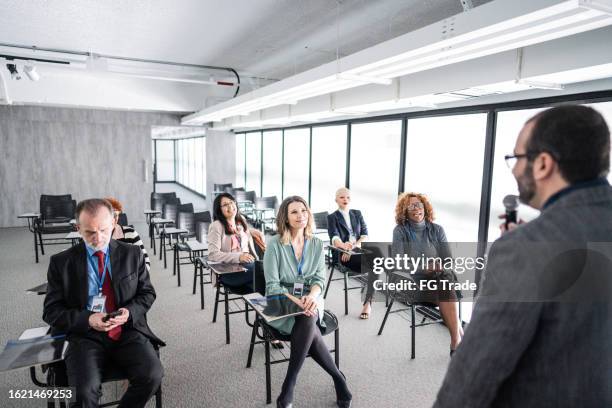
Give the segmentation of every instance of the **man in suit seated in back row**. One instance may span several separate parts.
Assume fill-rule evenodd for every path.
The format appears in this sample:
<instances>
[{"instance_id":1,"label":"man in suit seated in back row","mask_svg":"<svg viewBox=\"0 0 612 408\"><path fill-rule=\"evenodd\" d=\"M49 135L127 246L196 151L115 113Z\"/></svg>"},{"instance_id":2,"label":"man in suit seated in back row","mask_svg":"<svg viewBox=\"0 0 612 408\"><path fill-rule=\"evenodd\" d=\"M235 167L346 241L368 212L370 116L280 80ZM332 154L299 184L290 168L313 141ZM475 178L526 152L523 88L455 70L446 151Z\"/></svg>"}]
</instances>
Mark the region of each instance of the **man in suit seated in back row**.
<instances>
[{"instance_id":1,"label":"man in suit seated in back row","mask_svg":"<svg viewBox=\"0 0 612 408\"><path fill-rule=\"evenodd\" d=\"M98 407L102 370L108 363L125 373L129 381L129 387L121 399L120 407L143 407L160 386L163 370L153 345L165 345L148 327L146 314L156 297L145 263L144 256L138 247L111 239L114 226L112 206L105 199L90 199L79 202L76 209L77 226L84 242L51 257L48 273L48 290L44 303L43 320L50 325L53 333L66 333L69 343L65 358L69 385L76 389L76 407Z\"/></svg>"}]
</instances>

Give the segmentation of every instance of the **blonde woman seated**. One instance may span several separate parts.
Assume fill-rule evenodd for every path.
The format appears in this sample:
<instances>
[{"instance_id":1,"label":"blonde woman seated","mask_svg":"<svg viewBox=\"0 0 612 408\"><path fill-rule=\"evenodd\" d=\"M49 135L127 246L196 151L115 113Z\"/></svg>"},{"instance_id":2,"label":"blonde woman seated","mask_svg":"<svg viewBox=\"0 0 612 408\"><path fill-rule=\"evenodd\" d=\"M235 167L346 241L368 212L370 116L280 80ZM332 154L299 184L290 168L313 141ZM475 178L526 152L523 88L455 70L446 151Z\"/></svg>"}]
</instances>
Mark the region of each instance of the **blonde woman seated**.
<instances>
[{"instance_id":1,"label":"blonde woman seated","mask_svg":"<svg viewBox=\"0 0 612 408\"><path fill-rule=\"evenodd\" d=\"M120 201L112 197L108 197L104 199L109 202L113 209L113 230L112 239L113 239L135 245L139 247L144 256L147 270L150 270L150 260L144 244L136 230L131 226L123 226L119 225L119 217L123 210L123 207Z\"/></svg>"},{"instance_id":2,"label":"blonde woman seated","mask_svg":"<svg viewBox=\"0 0 612 408\"><path fill-rule=\"evenodd\" d=\"M242 287L253 291L254 261L258 259L252 235L259 235L260 242L263 242L263 236L258 230L248 227L247 222L238 209L234 197L228 193L221 193L215 199L213 205L213 223L209 226L208 239L208 259L215 262L232 263L239 263L248 269L246 273L241 272L221 275L220 279L223 284L232 287Z\"/></svg>"},{"instance_id":3,"label":"blonde woman seated","mask_svg":"<svg viewBox=\"0 0 612 408\"><path fill-rule=\"evenodd\" d=\"M440 225L433 223L434 217L434 210L426 195L411 192L401 194L396 205L395 214L397 226L393 229L393 254L405 254L416 259L420 257L446 259L452 257L444 230ZM462 339L463 331L459 319L457 297L455 291L445 291L440 289L436 291L422 291L416 294L417 300L437 304L444 322L449 331L451 339L450 346L451 356ZM454 280L454 272L444 270L434 262L432 265L428 265L413 272L412 276L415 281L443 279Z\"/></svg>"},{"instance_id":4,"label":"blonde woman seated","mask_svg":"<svg viewBox=\"0 0 612 408\"><path fill-rule=\"evenodd\" d=\"M336 392L338 407L350 407L352 398L343 375L338 369L322 337L319 326L323 325L323 299L321 294L325 284L325 267L322 241L313 236L313 217L305 200L298 196L292 196L285 199L280 206L276 221L278 234L271 239L264 257L264 265L266 284L266 296L288 292L301 297L301 303L306 313L295 317L289 317L269 323L284 335L289 335L291 339L291 351L289 364L280 395L277 400L277 407L291 407L298 374L308 354L332 377Z\"/></svg>"},{"instance_id":5,"label":"blonde woman seated","mask_svg":"<svg viewBox=\"0 0 612 408\"><path fill-rule=\"evenodd\" d=\"M349 251L356 247L361 247L361 243L367 240L368 236L368 231L367 226L361 211L354 209L350 209L351 194L349 189L342 187L336 191L335 200L338 206L338 210L328 215L328 232L331 242L334 247ZM334 263L338 263L338 258L343 265L358 273L361 273L361 255L350 255L346 253L338 254L335 250L332 254L332 259ZM368 289L360 316L361 319L368 319L371 312L371 305L373 290L370 290L371 285L368 285Z\"/></svg>"}]
</instances>

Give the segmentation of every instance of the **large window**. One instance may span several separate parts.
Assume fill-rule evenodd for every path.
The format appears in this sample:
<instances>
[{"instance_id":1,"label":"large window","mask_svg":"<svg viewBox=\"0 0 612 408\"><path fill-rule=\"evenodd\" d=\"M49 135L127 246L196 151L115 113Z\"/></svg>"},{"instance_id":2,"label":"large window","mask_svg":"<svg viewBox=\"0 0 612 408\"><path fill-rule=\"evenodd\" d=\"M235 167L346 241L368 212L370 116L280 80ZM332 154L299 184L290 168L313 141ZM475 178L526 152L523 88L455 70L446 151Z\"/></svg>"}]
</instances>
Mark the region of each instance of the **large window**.
<instances>
[{"instance_id":1,"label":"large window","mask_svg":"<svg viewBox=\"0 0 612 408\"><path fill-rule=\"evenodd\" d=\"M236 135L236 166L235 187L243 187L246 185L245 182L245 134L241 133Z\"/></svg>"},{"instance_id":2,"label":"large window","mask_svg":"<svg viewBox=\"0 0 612 408\"><path fill-rule=\"evenodd\" d=\"M351 134L350 188L352 193L352 207L362 210L369 232L370 239L374 241L391 241L394 225L394 209L397 198L401 144L401 121L353 124Z\"/></svg>"},{"instance_id":3,"label":"large window","mask_svg":"<svg viewBox=\"0 0 612 408\"><path fill-rule=\"evenodd\" d=\"M309 185L309 169L310 147L310 129L307 128L303 129L294 129L286 130L284 134L284 180L283 193L284 197L295 195L301 196L308 201Z\"/></svg>"},{"instance_id":4,"label":"large window","mask_svg":"<svg viewBox=\"0 0 612 408\"><path fill-rule=\"evenodd\" d=\"M428 197L434 209L435 221L444 228L449 241L458 242L478 242L478 226L487 120L486 114L464 115L410 119L407 126L406 161L404 191L422 193Z\"/></svg>"},{"instance_id":5,"label":"large window","mask_svg":"<svg viewBox=\"0 0 612 408\"><path fill-rule=\"evenodd\" d=\"M177 164L177 177L176 181L186 187L199 193L204 195L206 191L206 139L203 137L199 138L184 139L176 141L177 152L177 156L176 160Z\"/></svg>"},{"instance_id":6,"label":"large window","mask_svg":"<svg viewBox=\"0 0 612 408\"><path fill-rule=\"evenodd\" d=\"M245 134L246 162L246 183L245 187L247 191L255 191L257 196L261 196L261 132L254 132Z\"/></svg>"},{"instance_id":7,"label":"large window","mask_svg":"<svg viewBox=\"0 0 612 408\"><path fill-rule=\"evenodd\" d=\"M174 140L154 140L157 157L156 159L157 181L175 181L174 163L175 159L174 154Z\"/></svg>"},{"instance_id":8,"label":"large window","mask_svg":"<svg viewBox=\"0 0 612 408\"><path fill-rule=\"evenodd\" d=\"M340 125L338 126L325 126L312 128L312 165L311 174L312 182L310 206L314 212L335 211L336 207L335 198L335 191L339 188L345 186L346 178L347 134L347 125Z\"/></svg>"},{"instance_id":9,"label":"large window","mask_svg":"<svg viewBox=\"0 0 612 408\"><path fill-rule=\"evenodd\" d=\"M513 153L517 137L521 129L526 121L537 113L543 109L518 110L502 112L498 112L495 146L495 152L493 156L493 168L489 223L488 236L488 241L493 243L500 235L499 225L502 221L498 217L506 212L503 203L504 197L509 194L518 195L518 189L516 181L512 173L512 169L508 168L504 160L504 156ZM518 210L518 216L526 221L534 219L540 212L526 205L520 204Z\"/></svg>"},{"instance_id":10,"label":"large window","mask_svg":"<svg viewBox=\"0 0 612 408\"><path fill-rule=\"evenodd\" d=\"M263 183L262 192L262 196L277 196L280 201L282 194L282 161L283 139L282 131L264 131L262 140L263 146L263 172L262 177Z\"/></svg>"}]
</instances>

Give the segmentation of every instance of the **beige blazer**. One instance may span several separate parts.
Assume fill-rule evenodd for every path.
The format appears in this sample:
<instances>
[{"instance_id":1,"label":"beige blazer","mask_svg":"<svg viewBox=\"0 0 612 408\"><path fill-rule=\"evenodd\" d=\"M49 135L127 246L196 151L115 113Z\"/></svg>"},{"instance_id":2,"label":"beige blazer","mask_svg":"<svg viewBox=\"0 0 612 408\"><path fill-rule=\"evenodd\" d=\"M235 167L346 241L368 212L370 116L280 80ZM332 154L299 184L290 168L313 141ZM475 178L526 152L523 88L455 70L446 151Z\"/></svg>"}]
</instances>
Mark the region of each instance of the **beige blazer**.
<instances>
[{"instance_id":1,"label":"beige blazer","mask_svg":"<svg viewBox=\"0 0 612 408\"><path fill-rule=\"evenodd\" d=\"M257 231L250 228L246 231L240 231L241 237L242 252L231 252L231 235L226 234L222 223L217 220L210 224L208 235L208 259L215 262L234 263L239 263L239 260L241 253L248 252L258 259L251 233Z\"/></svg>"}]
</instances>

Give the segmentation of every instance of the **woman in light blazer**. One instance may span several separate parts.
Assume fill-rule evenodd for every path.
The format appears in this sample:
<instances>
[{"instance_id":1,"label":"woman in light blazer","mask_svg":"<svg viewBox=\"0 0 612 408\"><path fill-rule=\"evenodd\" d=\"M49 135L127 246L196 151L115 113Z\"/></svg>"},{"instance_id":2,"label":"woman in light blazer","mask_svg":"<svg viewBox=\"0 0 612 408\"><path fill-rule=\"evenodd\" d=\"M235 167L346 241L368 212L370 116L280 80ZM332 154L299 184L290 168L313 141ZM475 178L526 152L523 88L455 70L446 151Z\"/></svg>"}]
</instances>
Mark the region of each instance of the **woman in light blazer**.
<instances>
[{"instance_id":1,"label":"woman in light blazer","mask_svg":"<svg viewBox=\"0 0 612 408\"><path fill-rule=\"evenodd\" d=\"M304 199L298 196L292 196L285 199L280 206L276 221L278 234L272 238L265 253L264 262L266 285L266 295L289 293L299 297L306 314L284 318L268 323L283 334L291 336L291 347L290 360L281 393L277 400L277 407L291 407L298 374L308 353L332 377L336 392L338 407L350 407L352 398L343 374L339 371L322 337L319 326L323 325L323 299L321 295L325 285L325 265L322 241L313 236L313 216Z\"/></svg>"},{"instance_id":2,"label":"woman in light blazer","mask_svg":"<svg viewBox=\"0 0 612 408\"><path fill-rule=\"evenodd\" d=\"M223 284L229 286L253 288L253 281L254 261L258 259L253 239L253 234L259 234L263 243L263 237L259 231L248 227L246 220L239 212L234 197L228 193L221 193L215 199L213 205L213 223L209 226L208 239L208 259L215 262L232 263L241 263L247 270L246 274L242 272L222 275L220 279Z\"/></svg>"}]
</instances>

